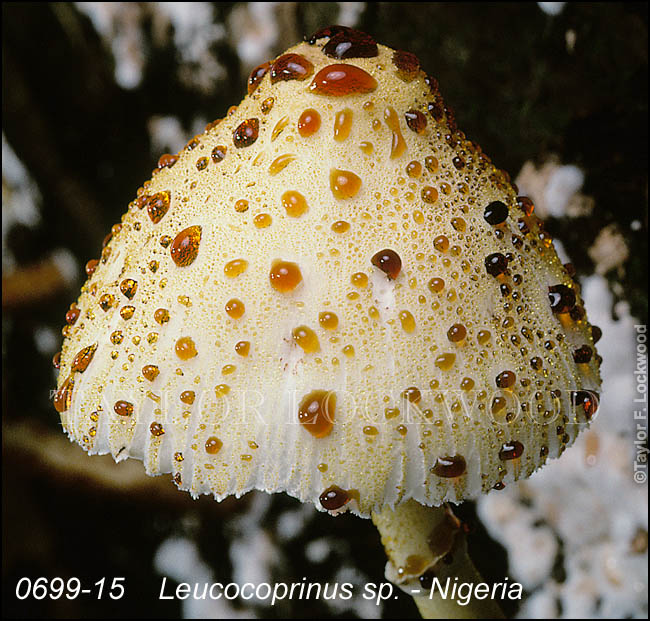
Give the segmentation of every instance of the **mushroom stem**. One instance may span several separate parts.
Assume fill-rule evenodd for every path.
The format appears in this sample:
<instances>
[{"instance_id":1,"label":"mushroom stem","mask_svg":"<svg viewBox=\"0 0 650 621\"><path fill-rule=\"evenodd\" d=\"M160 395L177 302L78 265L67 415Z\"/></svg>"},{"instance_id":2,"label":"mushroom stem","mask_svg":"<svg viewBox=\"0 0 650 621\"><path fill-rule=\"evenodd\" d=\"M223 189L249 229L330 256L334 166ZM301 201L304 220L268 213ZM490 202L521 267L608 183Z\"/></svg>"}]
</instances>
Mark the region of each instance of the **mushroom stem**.
<instances>
[{"instance_id":1,"label":"mushroom stem","mask_svg":"<svg viewBox=\"0 0 650 621\"><path fill-rule=\"evenodd\" d=\"M494 599L478 599L473 596L465 600L463 590L460 594L462 600L451 596L454 586L468 583L474 586L484 582L468 556L466 540L459 521L446 505L439 507L426 507L415 501L409 500L393 509L387 508L372 514L373 521L380 533L382 542L389 560L386 566L386 578L411 594L423 618L503 618L503 613ZM449 585L443 598L440 587L444 590L449 578Z\"/></svg>"}]
</instances>

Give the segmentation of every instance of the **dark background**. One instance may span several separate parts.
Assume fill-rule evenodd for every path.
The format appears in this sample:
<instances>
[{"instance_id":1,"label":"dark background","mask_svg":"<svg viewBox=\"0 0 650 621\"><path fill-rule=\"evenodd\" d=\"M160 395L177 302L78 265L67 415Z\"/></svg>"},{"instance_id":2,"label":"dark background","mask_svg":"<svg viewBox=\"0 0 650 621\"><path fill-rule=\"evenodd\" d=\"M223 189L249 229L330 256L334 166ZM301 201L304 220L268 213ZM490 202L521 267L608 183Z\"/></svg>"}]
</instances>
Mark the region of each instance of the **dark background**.
<instances>
[{"instance_id":1,"label":"dark background","mask_svg":"<svg viewBox=\"0 0 650 621\"><path fill-rule=\"evenodd\" d=\"M98 255L102 240L156 164L146 123L154 115L175 115L191 137L194 117L219 118L244 95L247 74L230 36L214 45L213 53L228 75L208 94L178 79L181 61L170 30L166 37L154 36L147 18L140 23L147 56L140 86L127 90L115 83L113 57L87 17L71 3L2 3L3 134L38 186L40 221L35 227L11 223L4 232L6 247L18 266L3 278L3 617L44 617L178 617L180 605L156 600L161 578L152 567L153 552L168 536L179 533L193 540L217 577L229 580L228 529L223 527L245 514L249 501L195 501L175 490L168 477L146 478L139 464L113 466L100 458L90 459L61 436L49 392L56 384L50 357L37 348L33 332L43 326L61 330L68 305L76 299L85 262ZM628 261L607 275L617 299L627 299L633 315L647 323L647 3L569 3L558 17L546 15L535 3L367 3L356 25L387 45L417 53L426 72L437 78L447 102L454 108L460 129L514 177L526 160L541 162L551 153L586 170L584 192L596 200L592 215L577 219L549 219L546 228L569 249L580 277L595 270L587 251L603 227L616 222L630 251ZM285 552L289 560L272 577L278 581L329 581L342 562L351 563L376 582L383 580L384 554L372 524L347 515L334 519L317 513ZM14 598L15 583L21 576L78 577L85 582L125 575L128 595L118 603L87 598L23 603ZM294 32L305 35L338 20L338 3L289 3L274 55L293 43ZM483 530L468 502L459 511L475 529L470 538L473 557L488 580L499 580L508 573L505 552ZM57 248L68 248L78 261L78 280L74 284L28 277ZM259 617L321 618L326 612L317 602L295 602L274 608L258 608ZM304 558L303 545L326 532L342 543L326 563L314 567ZM298 503L280 494L274 498L265 527L274 540L277 515ZM412 601L405 596L385 606L385 617L416 616ZM237 3L213 3L215 18L225 23ZM569 29L576 33L575 49L568 52L565 35ZM557 558L555 579L563 580L562 557Z\"/></svg>"}]
</instances>

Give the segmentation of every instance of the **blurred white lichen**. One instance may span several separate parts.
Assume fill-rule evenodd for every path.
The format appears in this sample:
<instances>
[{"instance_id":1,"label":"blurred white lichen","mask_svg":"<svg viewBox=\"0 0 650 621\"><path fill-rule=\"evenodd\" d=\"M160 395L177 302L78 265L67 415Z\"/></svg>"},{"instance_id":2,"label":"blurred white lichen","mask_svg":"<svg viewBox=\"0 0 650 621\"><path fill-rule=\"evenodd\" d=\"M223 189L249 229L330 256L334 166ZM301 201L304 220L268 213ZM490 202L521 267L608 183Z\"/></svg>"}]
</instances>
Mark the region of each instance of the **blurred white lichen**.
<instances>
[{"instance_id":1,"label":"blurred white lichen","mask_svg":"<svg viewBox=\"0 0 650 621\"><path fill-rule=\"evenodd\" d=\"M573 218L589 216L593 210L594 202L592 198L584 195L580 191L584 183L584 172L575 165L562 165L558 156L552 155L547 158L542 165L538 167L531 161L525 163L516 179L520 194L529 196L535 204L536 214L543 219L550 217L569 217Z\"/></svg>"},{"instance_id":2,"label":"blurred white lichen","mask_svg":"<svg viewBox=\"0 0 650 621\"><path fill-rule=\"evenodd\" d=\"M7 234L12 224L17 223L29 226L35 226L41 220L38 208L41 198L39 191L23 164L18 158L7 141L3 132L2 139L2 259L3 272L13 270L15 266L15 260L7 246Z\"/></svg>"},{"instance_id":3,"label":"blurred white lichen","mask_svg":"<svg viewBox=\"0 0 650 621\"><path fill-rule=\"evenodd\" d=\"M604 275L611 270L621 267L629 258L629 249L622 234L616 224L611 224L601 230L592 246L588 251L590 258L594 261L596 274Z\"/></svg>"},{"instance_id":4,"label":"blurred white lichen","mask_svg":"<svg viewBox=\"0 0 650 621\"><path fill-rule=\"evenodd\" d=\"M76 2L77 9L88 17L106 45L111 51L115 65L115 81L126 90L136 88L140 83L142 76L146 55L144 38L142 34L141 23L146 8L140 3L118 2Z\"/></svg>"},{"instance_id":5,"label":"blurred white lichen","mask_svg":"<svg viewBox=\"0 0 650 621\"><path fill-rule=\"evenodd\" d=\"M542 11L548 15L552 16L556 16L560 14L563 10L567 2L537 2L538 5Z\"/></svg>"},{"instance_id":6,"label":"blurred white lichen","mask_svg":"<svg viewBox=\"0 0 650 621\"><path fill-rule=\"evenodd\" d=\"M151 2L147 3L109 2L76 2L76 7L89 18L106 46L111 52L115 65L115 80L124 89L134 89L140 85L149 55L145 26L150 25L151 44L159 48L173 42L178 55L179 67L178 79L184 84L206 93L216 87L219 81L225 79L226 71L219 63L213 51L213 46L225 38L225 27L216 20L212 4L205 2ZM169 32L173 32L173 41L169 41Z\"/></svg>"},{"instance_id":7,"label":"blurred white lichen","mask_svg":"<svg viewBox=\"0 0 650 621\"><path fill-rule=\"evenodd\" d=\"M3 133L2 140L2 259L3 276L7 276L13 273L17 266L16 260L9 248L7 241L7 237L13 226L18 224L32 228L37 226L41 223L40 206L42 198L37 186L26 168L14 152ZM79 267L73 255L68 249L58 248L51 252L47 258L56 269L63 283L70 284L75 281L79 273Z\"/></svg>"}]
</instances>

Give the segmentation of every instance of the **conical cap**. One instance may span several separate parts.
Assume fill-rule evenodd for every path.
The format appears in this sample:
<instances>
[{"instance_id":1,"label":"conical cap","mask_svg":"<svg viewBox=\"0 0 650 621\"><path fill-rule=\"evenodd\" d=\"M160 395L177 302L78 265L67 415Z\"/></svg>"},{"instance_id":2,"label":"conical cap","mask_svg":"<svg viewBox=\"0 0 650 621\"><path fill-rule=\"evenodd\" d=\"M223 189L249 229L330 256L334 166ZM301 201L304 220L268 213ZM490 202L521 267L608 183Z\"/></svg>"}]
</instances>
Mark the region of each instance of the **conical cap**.
<instances>
[{"instance_id":1,"label":"conical cap","mask_svg":"<svg viewBox=\"0 0 650 621\"><path fill-rule=\"evenodd\" d=\"M518 196L508 177L459 131L434 82L420 70L416 57L375 44L369 36L339 27L325 30L252 73L248 96L225 118L195 138L176 156L165 157L116 227L68 317L55 404L68 434L90 453L142 459L148 474L173 473L177 486L194 494L211 493L218 499L255 489L288 494L333 511L346 507L361 515L411 498L428 505L461 500L528 475L571 443L597 407L598 360L577 285L559 260L528 199Z\"/></svg>"}]
</instances>

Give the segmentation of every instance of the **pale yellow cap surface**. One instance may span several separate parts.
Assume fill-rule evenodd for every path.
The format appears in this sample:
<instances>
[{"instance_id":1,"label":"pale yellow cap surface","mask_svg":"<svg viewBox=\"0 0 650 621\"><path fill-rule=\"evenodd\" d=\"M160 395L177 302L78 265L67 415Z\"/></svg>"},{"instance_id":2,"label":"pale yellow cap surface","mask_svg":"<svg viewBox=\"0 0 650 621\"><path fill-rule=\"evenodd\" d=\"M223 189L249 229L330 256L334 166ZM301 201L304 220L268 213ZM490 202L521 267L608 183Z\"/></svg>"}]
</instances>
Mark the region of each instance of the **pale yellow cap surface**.
<instances>
[{"instance_id":1,"label":"pale yellow cap surface","mask_svg":"<svg viewBox=\"0 0 650 621\"><path fill-rule=\"evenodd\" d=\"M124 216L78 300L79 316L66 330L56 404L68 435L90 452L142 459L149 475L172 472L178 485L193 494L212 493L218 499L253 489L284 492L322 508L319 496L333 485L334 505L343 492L349 509L366 517L374 509L412 498L427 505L460 500L528 475L549 457L557 456L589 421L596 397L574 391L598 390L599 375L590 327L581 313L579 292L547 238L503 174L447 118L440 97L408 60L379 45L377 57L334 60L320 50L328 38L290 48L314 66L291 74L291 62L263 76L256 89L222 121L194 139L171 167L162 167L143 188ZM353 85L367 92L330 95L311 87L323 68L336 64L363 69ZM298 420L301 401L314 390L330 391L331 428L320 417L312 428ZM390 249L402 262L394 279L372 262L376 254ZM507 218L491 225L483 212L499 200L507 207ZM290 271L269 278L276 261L296 264L301 278L297 284ZM289 66L289 78L271 80ZM496 254L490 275L485 259ZM352 195L336 197L337 186Z\"/></svg>"}]
</instances>

